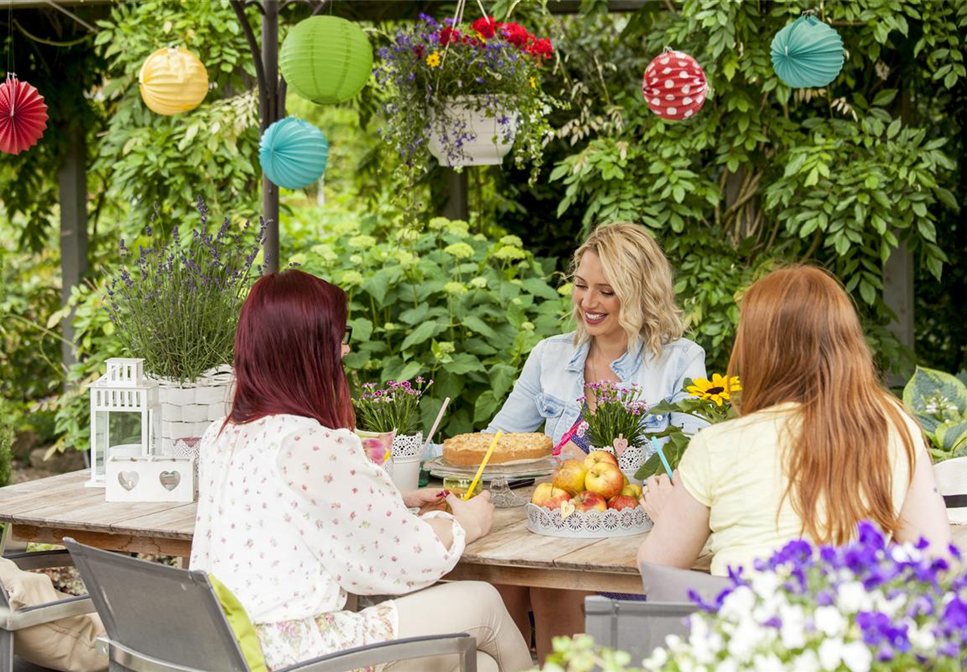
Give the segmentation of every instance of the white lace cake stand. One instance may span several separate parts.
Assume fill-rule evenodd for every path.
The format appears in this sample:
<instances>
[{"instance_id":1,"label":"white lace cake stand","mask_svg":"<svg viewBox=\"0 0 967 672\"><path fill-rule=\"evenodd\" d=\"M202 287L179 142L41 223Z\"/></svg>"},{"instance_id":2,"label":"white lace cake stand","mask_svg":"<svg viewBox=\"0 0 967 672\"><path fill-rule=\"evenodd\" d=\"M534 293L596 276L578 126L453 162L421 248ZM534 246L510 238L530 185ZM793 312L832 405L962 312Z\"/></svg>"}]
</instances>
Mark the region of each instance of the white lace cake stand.
<instances>
[{"instance_id":1,"label":"white lace cake stand","mask_svg":"<svg viewBox=\"0 0 967 672\"><path fill-rule=\"evenodd\" d=\"M513 464L487 465L481 477L482 481L488 483L492 502L497 508L511 508L526 505L529 500L517 494L509 488L508 479L536 478L550 475L559 462L555 457L549 457L536 460ZM475 476L478 466L455 466L447 464L440 456L424 462L424 468L433 476L440 478L447 476Z\"/></svg>"}]
</instances>

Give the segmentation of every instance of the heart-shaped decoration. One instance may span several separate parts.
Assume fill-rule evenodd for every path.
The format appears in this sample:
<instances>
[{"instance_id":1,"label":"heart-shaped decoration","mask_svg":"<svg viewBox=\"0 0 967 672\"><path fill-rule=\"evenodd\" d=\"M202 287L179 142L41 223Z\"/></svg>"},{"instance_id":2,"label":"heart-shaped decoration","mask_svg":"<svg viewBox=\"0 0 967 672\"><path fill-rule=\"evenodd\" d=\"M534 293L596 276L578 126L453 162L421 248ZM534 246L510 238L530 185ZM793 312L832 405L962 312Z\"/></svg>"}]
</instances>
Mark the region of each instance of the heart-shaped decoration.
<instances>
[{"instance_id":1,"label":"heart-shaped decoration","mask_svg":"<svg viewBox=\"0 0 967 672\"><path fill-rule=\"evenodd\" d=\"M561 513L562 519L566 519L576 511L575 505L569 501L565 501L561 503Z\"/></svg>"},{"instance_id":2,"label":"heart-shaped decoration","mask_svg":"<svg viewBox=\"0 0 967 672\"><path fill-rule=\"evenodd\" d=\"M125 490L130 491L139 483L139 474L133 471L129 472L123 471L118 473L118 479L119 483Z\"/></svg>"},{"instance_id":3,"label":"heart-shaped decoration","mask_svg":"<svg viewBox=\"0 0 967 672\"><path fill-rule=\"evenodd\" d=\"M618 457L620 457L627 448L629 444L628 440L622 437L619 437L613 440L613 446Z\"/></svg>"},{"instance_id":4,"label":"heart-shaped decoration","mask_svg":"<svg viewBox=\"0 0 967 672\"><path fill-rule=\"evenodd\" d=\"M167 491L172 491L179 485L181 478L180 473L176 471L162 471L159 476L160 483Z\"/></svg>"}]
</instances>

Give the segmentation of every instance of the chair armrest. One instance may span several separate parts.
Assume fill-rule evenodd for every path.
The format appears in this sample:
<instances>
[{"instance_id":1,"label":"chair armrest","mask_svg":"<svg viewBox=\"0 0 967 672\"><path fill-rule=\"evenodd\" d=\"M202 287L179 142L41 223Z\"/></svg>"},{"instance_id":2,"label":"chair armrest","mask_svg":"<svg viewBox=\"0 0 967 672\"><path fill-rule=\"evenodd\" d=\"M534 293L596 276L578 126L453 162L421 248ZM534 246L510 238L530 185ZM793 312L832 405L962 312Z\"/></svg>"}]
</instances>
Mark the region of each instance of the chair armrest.
<instances>
[{"instance_id":1,"label":"chair armrest","mask_svg":"<svg viewBox=\"0 0 967 672\"><path fill-rule=\"evenodd\" d=\"M97 610L88 596L78 596L59 601L26 607L17 611L0 610L0 627L9 631L16 631L26 628L70 617L91 613Z\"/></svg>"},{"instance_id":2,"label":"chair armrest","mask_svg":"<svg viewBox=\"0 0 967 672\"><path fill-rule=\"evenodd\" d=\"M368 646L349 649L293 665L277 672L343 672L369 666L373 666L397 661L444 655L460 655L464 663L463 672L476 672L476 639L467 633L450 634L409 638L384 642Z\"/></svg>"},{"instance_id":3,"label":"chair armrest","mask_svg":"<svg viewBox=\"0 0 967 672\"><path fill-rule=\"evenodd\" d=\"M22 570L31 570L74 566L74 561L67 549L45 551L16 553L2 556L5 558L12 561Z\"/></svg>"}]
</instances>

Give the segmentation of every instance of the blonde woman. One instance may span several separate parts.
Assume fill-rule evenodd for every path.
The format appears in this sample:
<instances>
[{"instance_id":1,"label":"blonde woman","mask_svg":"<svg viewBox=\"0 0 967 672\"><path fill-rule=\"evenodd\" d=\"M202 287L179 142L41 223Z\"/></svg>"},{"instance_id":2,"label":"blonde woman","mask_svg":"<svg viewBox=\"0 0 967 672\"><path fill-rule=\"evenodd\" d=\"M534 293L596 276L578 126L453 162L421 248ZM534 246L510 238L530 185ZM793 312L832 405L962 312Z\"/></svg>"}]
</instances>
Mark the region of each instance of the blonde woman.
<instances>
[{"instance_id":1,"label":"blonde woman","mask_svg":"<svg viewBox=\"0 0 967 672\"><path fill-rule=\"evenodd\" d=\"M691 441L672 485L666 477L657 477L645 495L645 508L656 524L638 552L641 561L690 569L709 537L713 554L711 573L726 576L729 567L753 567L754 560L767 557L793 539L805 538L815 543L843 544L856 534L858 522L869 519L900 543L926 538L937 553L944 555L952 537L921 429L881 383L851 300L837 280L818 268L796 267L774 271L752 285L744 297L728 373L741 377L743 389L736 406L740 417L705 429Z\"/></svg>"},{"instance_id":2,"label":"blonde woman","mask_svg":"<svg viewBox=\"0 0 967 672\"><path fill-rule=\"evenodd\" d=\"M541 427L557 446L580 420L585 383L608 381L624 386L637 385L649 407L665 399L676 400L686 378L706 377L704 349L682 337L681 311L675 303L672 270L660 247L644 228L627 222L599 226L575 253L573 261L573 319L576 331L542 340L531 353L508 399L486 431L531 432ZM584 631L583 593L548 589L500 588L510 612L527 639L531 631L527 611L532 606L535 618L537 652L542 661L551 650L551 637ZM672 415L648 415L645 420L648 432L662 431L671 421L692 434L699 428L692 417ZM582 455L577 441L569 441L564 451ZM593 411L593 396L587 400Z\"/></svg>"}]
</instances>

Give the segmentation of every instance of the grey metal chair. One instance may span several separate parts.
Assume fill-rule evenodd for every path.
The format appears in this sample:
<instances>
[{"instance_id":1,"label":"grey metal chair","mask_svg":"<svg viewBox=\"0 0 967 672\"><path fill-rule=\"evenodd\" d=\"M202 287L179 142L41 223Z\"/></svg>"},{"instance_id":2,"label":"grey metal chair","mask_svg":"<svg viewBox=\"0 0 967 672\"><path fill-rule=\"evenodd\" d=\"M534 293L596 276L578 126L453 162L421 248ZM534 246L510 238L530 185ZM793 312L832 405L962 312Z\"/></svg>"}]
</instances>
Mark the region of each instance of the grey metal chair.
<instances>
[{"instance_id":1,"label":"grey metal chair","mask_svg":"<svg viewBox=\"0 0 967 672\"><path fill-rule=\"evenodd\" d=\"M88 596L80 596L23 608L18 610L11 609L8 592L0 581L0 672L24 672L43 669L14 657L14 644L16 632L24 629L70 617L95 612L95 607ZM3 557L14 562L20 569L29 570L73 566L73 560L66 549L40 552L11 554Z\"/></svg>"},{"instance_id":2,"label":"grey metal chair","mask_svg":"<svg viewBox=\"0 0 967 672\"><path fill-rule=\"evenodd\" d=\"M695 590L706 600L714 600L720 591L731 584L728 580L699 572L683 570L643 563L640 567L647 601L616 600L598 596L588 596L585 601L585 632L593 637L597 644L626 651L632 655L633 664L638 664L656 648L662 645L668 635L686 636L688 631L684 619L698 609L688 596L689 590Z\"/></svg>"},{"instance_id":3,"label":"grey metal chair","mask_svg":"<svg viewBox=\"0 0 967 672\"><path fill-rule=\"evenodd\" d=\"M251 672L205 572L178 569L96 549L65 537L64 542L72 555L107 631L106 651L111 672ZM459 656L462 672L476 672L476 640L466 633L403 639L343 651L294 665L276 672L344 672L371 665L443 655Z\"/></svg>"}]
</instances>

